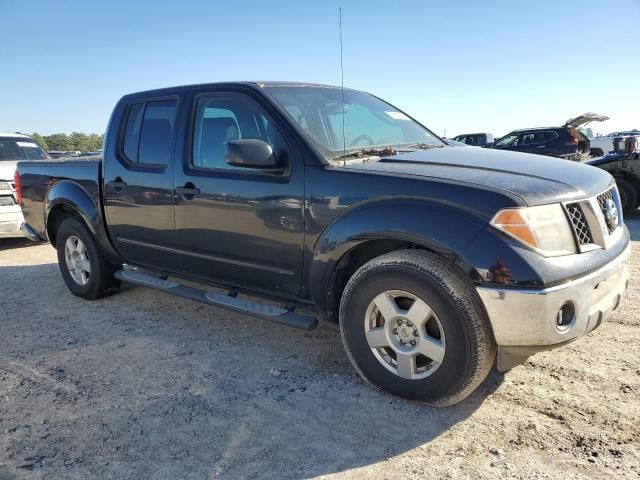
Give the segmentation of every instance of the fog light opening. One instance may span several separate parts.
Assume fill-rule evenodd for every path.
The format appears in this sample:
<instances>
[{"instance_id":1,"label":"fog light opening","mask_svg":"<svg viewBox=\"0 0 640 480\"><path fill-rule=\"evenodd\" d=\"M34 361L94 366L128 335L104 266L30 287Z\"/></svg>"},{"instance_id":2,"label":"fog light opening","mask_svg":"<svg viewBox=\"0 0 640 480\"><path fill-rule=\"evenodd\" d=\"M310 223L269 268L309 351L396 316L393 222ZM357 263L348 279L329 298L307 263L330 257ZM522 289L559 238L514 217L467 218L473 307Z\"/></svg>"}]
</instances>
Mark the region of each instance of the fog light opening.
<instances>
[{"instance_id":1,"label":"fog light opening","mask_svg":"<svg viewBox=\"0 0 640 480\"><path fill-rule=\"evenodd\" d=\"M556 317L556 327L561 333L567 330L575 323L575 305L571 302L566 302L558 311Z\"/></svg>"}]
</instances>

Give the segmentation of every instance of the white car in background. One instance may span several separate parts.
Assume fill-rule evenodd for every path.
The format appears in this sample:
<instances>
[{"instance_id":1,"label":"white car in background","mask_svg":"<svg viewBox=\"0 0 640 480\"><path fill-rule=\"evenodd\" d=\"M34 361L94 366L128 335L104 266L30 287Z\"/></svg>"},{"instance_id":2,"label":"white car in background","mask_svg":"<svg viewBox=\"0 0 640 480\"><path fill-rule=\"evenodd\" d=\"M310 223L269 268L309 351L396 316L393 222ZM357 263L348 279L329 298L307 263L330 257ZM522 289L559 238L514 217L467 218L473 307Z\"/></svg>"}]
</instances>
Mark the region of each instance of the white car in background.
<instances>
[{"instance_id":1,"label":"white car in background","mask_svg":"<svg viewBox=\"0 0 640 480\"><path fill-rule=\"evenodd\" d=\"M593 157L599 157L607 154L615 150L616 139L622 139L617 142L619 143L625 141L625 139L630 138L640 137L640 130L635 130L614 132L604 136L589 138L591 153ZM619 145L619 150L624 150L624 145Z\"/></svg>"},{"instance_id":2,"label":"white car in background","mask_svg":"<svg viewBox=\"0 0 640 480\"><path fill-rule=\"evenodd\" d=\"M23 236L20 227L24 221L20 206L18 205L14 185L14 175L17 163L23 160L34 160L49 159L47 152L31 138L25 135L6 133L0 133L0 238Z\"/></svg>"}]
</instances>

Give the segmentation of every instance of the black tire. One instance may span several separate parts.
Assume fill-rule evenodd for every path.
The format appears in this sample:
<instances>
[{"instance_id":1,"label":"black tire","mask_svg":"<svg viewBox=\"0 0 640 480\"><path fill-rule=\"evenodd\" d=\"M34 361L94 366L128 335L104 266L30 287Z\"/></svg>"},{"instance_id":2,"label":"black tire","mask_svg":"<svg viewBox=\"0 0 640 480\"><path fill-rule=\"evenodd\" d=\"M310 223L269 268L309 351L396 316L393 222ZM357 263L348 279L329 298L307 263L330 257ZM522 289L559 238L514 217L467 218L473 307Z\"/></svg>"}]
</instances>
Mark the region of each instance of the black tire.
<instances>
[{"instance_id":1,"label":"black tire","mask_svg":"<svg viewBox=\"0 0 640 480\"><path fill-rule=\"evenodd\" d=\"M81 221L70 216L61 223L56 235L56 244L59 267L63 278L70 291L75 295L88 300L98 299L117 291L121 282L114 278L113 274L119 267L111 264L106 260L96 243L91 233ZM65 254L65 246L67 241L71 236L80 239L86 248L87 255L90 266L90 272L87 283L82 285L73 278L66 261Z\"/></svg>"},{"instance_id":2,"label":"black tire","mask_svg":"<svg viewBox=\"0 0 640 480\"><path fill-rule=\"evenodd\" d=\"M630 213L636 209L637 205L637 192L634 186L629 182L621 178L616 178L616 184L617 184L620 196L620 199L623 211L626 214Z\"/></svg>"},{"instance_id":3,"label":"black tire","mask_svg":"<svg viewBox=\"0 0 640 480\"><path fill-rule=\"evenodd\" d=\"M364 380L376 387L407 399L422 401L434 406L448 406L460 402L476 389L487 376L493 365L496 353L496 346L486 312L471 281L455 266L433 253L419 250L404 250L389 253L373 259L361 267L348 281L341 300L340 311L340 327L343 343L352 364ZM425 378L408 380L387 369L374 354L365 335L365 317L370 304L376 296L383 292L399 290L409 292L425 302L436 315L446 338L444 357L435 371Z\"/></svg>"},{"instance_id":4,"label":"black tire","mask_svg":"<svg viewBox=\"0 0 640 480\"><path fill-rule=\"evenodd\" d=\"M597 158L603 156L604 154L603 150L598 148L591 148L590 151L590 157L593 158Z\"/></svg>"}]
</instances>

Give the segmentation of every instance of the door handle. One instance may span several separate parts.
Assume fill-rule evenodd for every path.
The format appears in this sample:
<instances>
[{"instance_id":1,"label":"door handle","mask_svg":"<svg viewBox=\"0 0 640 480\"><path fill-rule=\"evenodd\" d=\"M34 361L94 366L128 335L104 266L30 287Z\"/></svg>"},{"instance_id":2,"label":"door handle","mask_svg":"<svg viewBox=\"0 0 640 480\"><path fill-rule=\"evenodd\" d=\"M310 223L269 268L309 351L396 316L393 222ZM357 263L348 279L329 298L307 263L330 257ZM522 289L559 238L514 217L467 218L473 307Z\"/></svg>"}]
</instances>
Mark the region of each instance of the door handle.
<instances>
[{"instance_id":1,"label":"door handle","mask_svg":"<svg viewBox=\"0 0 640 480\"><path fill-rule=\"evenodd\" d=\"M540 149L541 148L546 148L546 146L544 145L536 147Z\"/></svg>"},{"instance_id":2,"label":"door handle","mask_svg":"<svg viewBox=\"0 0 640 480\"><path fill-rule=\"evenodd\" d=\"M121 177L116 177L113 181L109 181L107 184L108 189L109 189L117 193L120 193L126 189L127 185L127 183L123 181Z\"/></svg>"},{"instance_id":3,"label":"door handle","mask_svg":"<svg viewBox=\"0 0 640 480\"><path fill-rule=\"evenodd\" d=\"M175 188L175 194L180 195L184 197L189 200L196 196L200 194L200 189L196 188L191 182L187 182L184 187L179 187Z\"/></svg>"}]
</instances>

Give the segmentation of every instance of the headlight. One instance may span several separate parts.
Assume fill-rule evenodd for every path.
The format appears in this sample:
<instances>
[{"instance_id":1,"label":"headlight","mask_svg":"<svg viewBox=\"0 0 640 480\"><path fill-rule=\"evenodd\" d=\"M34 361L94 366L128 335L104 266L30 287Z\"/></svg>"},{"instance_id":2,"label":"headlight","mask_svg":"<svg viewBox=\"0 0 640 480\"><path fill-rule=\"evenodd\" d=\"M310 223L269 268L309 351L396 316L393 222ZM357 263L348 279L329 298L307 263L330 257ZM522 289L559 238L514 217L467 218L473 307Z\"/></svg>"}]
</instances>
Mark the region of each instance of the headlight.
<instances>
[{"instance_id":1,"label":"headlight","mask_svg":"<svg viewBox=\"0 0 640 480\"><path fill-rule=\"evenodd\" d=\"M505 209L498 212L491 221L491 225L534 249L545 256L550 257L577 253L574 237L570 225L561 204L547 205L521 208Z\"/></svg>"}]
</instances>

